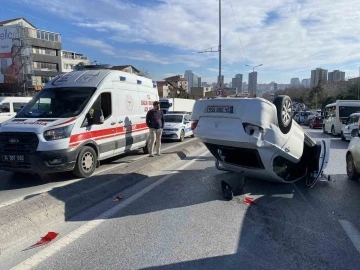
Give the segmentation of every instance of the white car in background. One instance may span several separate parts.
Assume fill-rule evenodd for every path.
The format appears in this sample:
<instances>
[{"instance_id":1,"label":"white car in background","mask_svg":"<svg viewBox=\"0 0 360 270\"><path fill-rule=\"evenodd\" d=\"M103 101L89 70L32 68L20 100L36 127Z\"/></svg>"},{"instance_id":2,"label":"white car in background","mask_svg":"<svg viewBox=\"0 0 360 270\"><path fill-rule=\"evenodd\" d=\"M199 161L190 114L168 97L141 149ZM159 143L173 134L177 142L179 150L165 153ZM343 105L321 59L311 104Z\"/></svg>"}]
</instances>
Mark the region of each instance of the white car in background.
<instances>
[{"instance_id":1,"label":"white car in background","mask_svg":"<svg viewBox=\"0 0 360 270\"><path fill-rule=\"evenodd\" d=\"M165 114L164 117L165 123L162 134L162 138L165 139L173 139L177 140L181 142L186 138L184 137L193 136L193 132L191 129L191 116L188 114Z\"/></svg>"},{"instance_id":2,"label":"white car in background","mask_svg":"<svg viewBox=\"0 0 360 270\"><path fill-rule=\"evenodd\" d=\"M348 140L352 140L352 138L358 135L360 113L354 113L349 116L349 117L343 124L341 130L341 139L344 141Z\"/></svg>"},{"instance_id":3,"label":"white car in background","mask_svg":"<svg viewBox=\"0 0 360 270\"><path fill-rule=\"evenodd\" d=\"M322 174L327 165L329 159L330 141L326 140L314 141L292 118L292 100L287 96L277 96L273 103L261 98L220 98L208 100L198 100L194 106L191 119L195 137L199 138L205 145L216 159L217 168L241 173L246 176L277 182L290 183L304 178L308 187L313 186Z\"/></svg>"}]
</instances>

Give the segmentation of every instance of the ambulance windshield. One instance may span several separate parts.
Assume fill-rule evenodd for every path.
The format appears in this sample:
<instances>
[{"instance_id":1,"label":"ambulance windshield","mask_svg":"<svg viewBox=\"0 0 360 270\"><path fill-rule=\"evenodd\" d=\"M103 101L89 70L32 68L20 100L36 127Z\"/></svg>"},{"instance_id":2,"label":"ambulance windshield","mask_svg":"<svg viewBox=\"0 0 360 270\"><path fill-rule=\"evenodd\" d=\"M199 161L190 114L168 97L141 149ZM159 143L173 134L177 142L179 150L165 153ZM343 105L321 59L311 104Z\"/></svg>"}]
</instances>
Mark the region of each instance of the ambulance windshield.
<instances>
[{"instance_id":1,"label":"ambulance windshield","mask_svg":"<svg viewBox=\"0 0 360 270\"><path fill-rule=\"evenodd\" d=\"M44 89L29 102L19 113L15 118L65 118L72 117L76 116L80 114L95 92L96 88L73 88L66 87L68 88L52 88Z\"/></svg>"}]
</instances>

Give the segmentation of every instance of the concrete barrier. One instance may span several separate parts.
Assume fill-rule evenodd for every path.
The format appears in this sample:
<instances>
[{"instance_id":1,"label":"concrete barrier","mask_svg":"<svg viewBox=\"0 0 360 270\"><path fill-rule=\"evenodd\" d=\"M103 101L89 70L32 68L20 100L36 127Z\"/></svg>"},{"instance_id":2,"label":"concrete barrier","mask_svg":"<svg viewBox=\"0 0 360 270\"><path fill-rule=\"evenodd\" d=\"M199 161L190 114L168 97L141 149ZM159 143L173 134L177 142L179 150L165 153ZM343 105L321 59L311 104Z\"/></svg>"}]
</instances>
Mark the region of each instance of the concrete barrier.
<instances>
[{"instance_id":1,"label":"concrete barrier","mask_svg":"<svg viewBox=\"0 0 360 270\"><path fill-rule=\"evenodd\" d=\"M73 217L77 214L104 200L109 198L117 193L134 185L143 180L150 175L177 161L185 158L190 154L199 150L205 146L198 140L192 140L173 148L167 152L165 151L162 156L154 158L146 158L140 159L121 167L107 170L106 174L96 175L62 187L56 188L50 191L21 201L4 207L0 208L0 254L20 243L30 236L39 235L44 228L49 228L61 222L66 221Z\"/></svg>"}]
</instances>

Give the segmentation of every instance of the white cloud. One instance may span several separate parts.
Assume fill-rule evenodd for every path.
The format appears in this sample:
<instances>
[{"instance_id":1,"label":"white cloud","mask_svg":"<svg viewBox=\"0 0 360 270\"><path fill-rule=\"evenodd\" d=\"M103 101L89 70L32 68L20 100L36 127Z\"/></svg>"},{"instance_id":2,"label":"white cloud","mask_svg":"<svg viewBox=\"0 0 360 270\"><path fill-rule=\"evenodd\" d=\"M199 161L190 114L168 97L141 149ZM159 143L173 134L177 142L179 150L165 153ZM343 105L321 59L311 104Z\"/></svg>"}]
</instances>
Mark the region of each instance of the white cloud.
<instances>
[{"instance_id":1,"label":"white cloud","mask_svg":"<svg viewBox=\"0 0 360 270\"><path fill-rule=\"evenodd\" d=\"M93 47L98 49L103 53L107 55L111 55L114 56L116 55L115 48L112 46L100 40L90 39L92 38L78 38L73 41L86 46Z\"/></svg>"},{"instance_id":2,"label":"white cloud","mask_svg":"<svg viewBox=\"0 0 360 270\"><path fill-rule=\"evenodd\" d=\"M222 54L224 66L234 64L244 67L245 62L256 65L261 63L265 65L260 70L272 71L273 76L283 77L285 73L297 77L296 72L304 72L316 67L343 66L345 70L350 68L346 63L360 59L359 40L360 33L359 20L360 0L318 0L310 1L288 0L231 0L237 24L235 25L229 0L223 1L222 16ZM126 1L100 0L102 1L68 0L39 0L35 2L24 0L30 7L41 7L54 14L73 21L78 26L105 32L110 39L120 42L168 46L187 53L176 53L172 55L160 55L147 50L127 51L127 58L163 64L182 63L185 71L188 67L207 67L212 73L216 67L205 66L210 60L218 57L216 53L202 54L189 54L217 45L218 41L218 0L201 0L193 1L177 0L163 0L158 2L151 8L144 6L137 6ZM112 55L115 50L104 42L105 46L99 42L87 45L100 48L103 53ZM264 23L269 12L275 12L278 16L269 26Z\"/></svg>"}]
</instances>

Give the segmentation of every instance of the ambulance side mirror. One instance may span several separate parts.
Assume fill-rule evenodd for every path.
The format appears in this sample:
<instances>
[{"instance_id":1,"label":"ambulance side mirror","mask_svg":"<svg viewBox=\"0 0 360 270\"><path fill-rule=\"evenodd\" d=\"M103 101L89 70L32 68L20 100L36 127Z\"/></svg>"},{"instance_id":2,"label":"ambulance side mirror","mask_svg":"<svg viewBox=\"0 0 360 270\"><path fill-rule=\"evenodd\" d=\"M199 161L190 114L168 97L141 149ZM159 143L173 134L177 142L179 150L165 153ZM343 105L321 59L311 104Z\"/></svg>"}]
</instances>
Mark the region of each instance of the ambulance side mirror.
<instances>
[{"instance_id":1,"label":"ambulance side mirror","mask_svg":"<svg viewBox=\"0 0 360 270\"><path fill-rule=\"evenodd\" d=\"M100 125L98 124L103 124L104 122L104 118L103 111L100 109L96 109L95 111L94 109L93 120L93 124Z\"/></svg>"}]
</instances>

